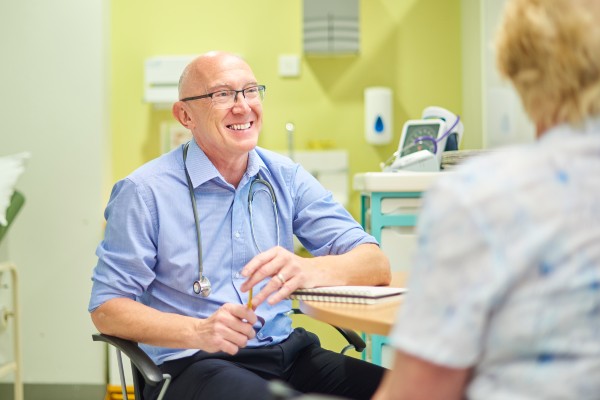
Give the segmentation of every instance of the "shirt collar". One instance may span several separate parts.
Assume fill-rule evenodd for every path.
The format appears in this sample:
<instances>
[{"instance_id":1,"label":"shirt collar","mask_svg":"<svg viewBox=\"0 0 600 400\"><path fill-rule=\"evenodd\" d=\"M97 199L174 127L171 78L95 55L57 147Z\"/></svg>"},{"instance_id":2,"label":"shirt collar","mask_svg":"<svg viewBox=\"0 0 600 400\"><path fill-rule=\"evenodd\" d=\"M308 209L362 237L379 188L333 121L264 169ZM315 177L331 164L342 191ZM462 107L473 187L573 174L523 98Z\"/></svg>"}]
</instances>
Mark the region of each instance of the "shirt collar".
<instances>
[{"instance_id":1,"label":"shirt collar","mask_svg":"<svg viewBox=\"0 0 600 400\"><path fill-rule=\"evenodd\" d=\"M268 169L267 169L266 165L255 149L254 149L249 152L249 157L248 166L245 174L245 178L251 179L259 173L261 173L264 177L264 174L268 173Z\"/></svg>"},{"instance_id":2,"label":"shirt collar","mask_svg":"<svg viewBox=\"0 0 600 400\"><path fill-rule=\"evenodd\" d=\"M219 172L205 154L199 147L193 139L189 143L185 164L193 186L195 188L215 178L222 178ZM183 153L183 145L182 147L182 155Z\"/></svg>"},{"instance_id":3,"label":"shirt collar","mask_svg":"<svg viewBox=\"0 0 600 400\"><path fill-rule=\"evenodd\" d=\"M195 188L213 179L218 179L225 184L225 181L220 173L208 158L204 152L193 139L190 143L187 154L186 165L192 182L192 186ZM254 148L249 153L249 158L247 168L240 184L241 187L260 172L263 177L270 175L265 163L258 154Z\"/></svg>"},{"instance_id":4,"label":"shirt collar","mask_svg":"<svg viewBox=\"0 0 600 400\"><path fill-rule=\"evenodd\" d=\"M584 135L588 134L591 135L598 135L600 132L600 117L595 116L593 117L589 117L583 120L580 124L576 124L562 123L548 129L541 137L541 139L552 136L558 136L567 134L571 135L574 132Z\"/></svg>"}]
</instances>

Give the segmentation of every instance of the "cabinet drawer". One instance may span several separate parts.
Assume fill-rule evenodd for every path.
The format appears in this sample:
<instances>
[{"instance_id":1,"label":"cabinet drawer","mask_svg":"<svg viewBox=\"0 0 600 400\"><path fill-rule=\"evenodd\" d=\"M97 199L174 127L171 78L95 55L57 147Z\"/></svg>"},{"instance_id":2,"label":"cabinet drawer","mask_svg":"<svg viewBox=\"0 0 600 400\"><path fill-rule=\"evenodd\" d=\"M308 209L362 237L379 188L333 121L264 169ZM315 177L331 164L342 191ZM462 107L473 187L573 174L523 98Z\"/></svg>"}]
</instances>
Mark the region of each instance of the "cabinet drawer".
<instances>
[{"instance_id":1,"label":"cabinet drawer","mask_svg":"<svg viewBox=\"0 0 600 400\"><path fill-rule=\"evenodd\" d=\"M408 270L411 266L416 247L416 235L413 227L384 227L381 232L381 247L383 251L388 257L390 261L392 271L403 271Z\"/></svg>"},{"instance_id":2,"label":"cabinet drawer","mask_svg":"<svg viewBox=\"0 0 600 400\"><path fill-rule=\"evenodd\" d=\"M417 215L421 207L422 202L422 198L383 198L381 202L381 214L384 215L402 214L403 215L408 214Z\"/></svg>"}]
</instances>

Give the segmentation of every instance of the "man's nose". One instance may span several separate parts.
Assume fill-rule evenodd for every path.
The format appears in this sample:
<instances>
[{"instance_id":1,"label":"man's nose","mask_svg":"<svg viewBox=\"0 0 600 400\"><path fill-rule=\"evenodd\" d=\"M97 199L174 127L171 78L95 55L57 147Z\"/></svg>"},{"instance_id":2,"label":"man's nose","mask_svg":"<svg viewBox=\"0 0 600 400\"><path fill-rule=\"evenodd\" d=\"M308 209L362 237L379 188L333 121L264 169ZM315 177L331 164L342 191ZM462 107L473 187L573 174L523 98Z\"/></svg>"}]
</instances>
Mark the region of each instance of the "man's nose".
<instances>
[{"instance_id":1,"label":"man's nose","mask_svg":"<svg viewBox=\"0 0 600 400\"><path fill-rule=\"evenodd\" d=\"M233 109L239 112L242 111L246 111L250 109L250 107L245 97L242 92L237 92L234 98L234 102Z\"/></svg>"}]
</instances>

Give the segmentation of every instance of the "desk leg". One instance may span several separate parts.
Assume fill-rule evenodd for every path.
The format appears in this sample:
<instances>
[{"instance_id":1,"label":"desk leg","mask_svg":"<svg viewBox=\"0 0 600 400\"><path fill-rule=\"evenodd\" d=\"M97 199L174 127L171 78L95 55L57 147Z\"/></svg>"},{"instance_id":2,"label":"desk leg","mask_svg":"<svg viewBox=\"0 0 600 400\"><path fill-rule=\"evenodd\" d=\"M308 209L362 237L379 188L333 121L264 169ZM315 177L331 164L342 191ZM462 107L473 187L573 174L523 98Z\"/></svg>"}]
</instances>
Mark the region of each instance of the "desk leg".
<instances>
[{"instance_id":1,"label":"desk leg","mask_svg":"<svg viewBox=\"0 0 600 400\"><path fill-rule=\"evenodd\" d=\"M372 350L371 351L372 363L377 365L382 366L382 358L383 348L388 342L388 337L379 335L372 335L371 342L371 346Z\"/></svg>"},{"instance_id":2,"label":"desk leg","mask_svg":"<svg viewBox=\"0 0 600 400\"><path fill-rule=\"evenodd\" d=\"M382 359L383 348L388 342L389 340L387 336L378 335L372 334L363 334L363 339L366 343L366 347L362 357L366 361L372 363L376 365L382 366L383 358Z\"/></svg>"},{"instance_id":3,"label":"desk leg","mask_svg":"<svg viewBox=\"0 0 600 400\"><path fill-rule=\"evenodd\" d=\"M363 359L368 362L372 362L372 344L371 335L369 334L364 334L363 332L363 340L365 340L366 346L365 350L363 353Z\"/></svg>"}]
</instances>

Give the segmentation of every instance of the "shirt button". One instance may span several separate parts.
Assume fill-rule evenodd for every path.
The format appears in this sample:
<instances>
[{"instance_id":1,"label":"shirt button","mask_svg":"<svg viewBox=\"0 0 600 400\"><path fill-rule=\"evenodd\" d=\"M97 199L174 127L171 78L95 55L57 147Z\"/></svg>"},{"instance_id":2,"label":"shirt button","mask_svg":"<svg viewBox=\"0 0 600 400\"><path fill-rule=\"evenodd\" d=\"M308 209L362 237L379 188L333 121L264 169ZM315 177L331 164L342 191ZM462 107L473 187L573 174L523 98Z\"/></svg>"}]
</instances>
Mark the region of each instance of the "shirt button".
<instances>
[{"instance_id":1,"label":"shirt button","mask_svg":"<svg viewBox=\"0 0 600 400\"><path fill-rule=\"evenodd\" d=\"M240 278L241 274L238 272L235 273L235 278Z\"/></svg>"},{"instance_id":2,"label":"shirt button","mask_svg":"<svg viewBox=\"0 0 600 400\"><path fill-rule=\"evenodd\" d=\"M241 237L240 236L240 235L239 231L236 231L234 236L237 238Z\"/></svg>"}]
</instances>

